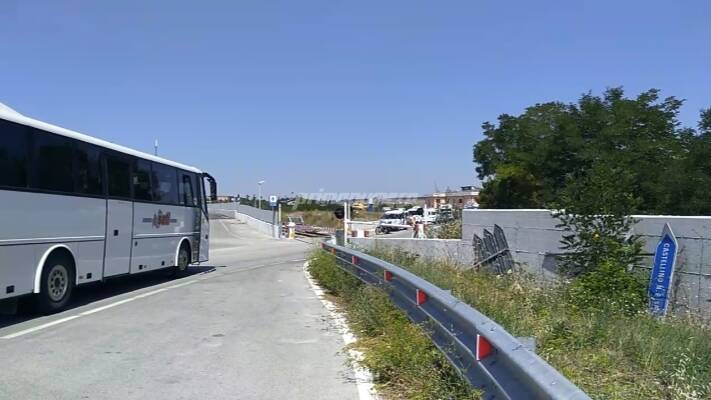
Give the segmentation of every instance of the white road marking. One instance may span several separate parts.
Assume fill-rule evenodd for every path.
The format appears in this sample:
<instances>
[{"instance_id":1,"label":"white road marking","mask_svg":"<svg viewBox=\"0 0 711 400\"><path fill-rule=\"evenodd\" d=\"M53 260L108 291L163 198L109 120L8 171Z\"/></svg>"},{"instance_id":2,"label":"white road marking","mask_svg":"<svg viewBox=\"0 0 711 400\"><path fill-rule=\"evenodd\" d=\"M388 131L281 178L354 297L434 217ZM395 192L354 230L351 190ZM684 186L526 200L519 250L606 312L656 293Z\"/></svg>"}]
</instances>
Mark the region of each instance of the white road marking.
<instances>
[{"instance_id":1,"label":"white road marking","mask_svg":"<svg viewBox=\"0 0 711 400\"><path fill-rule=\"evenodd\" d=\"M345 317L341 314L333 303L325 298L324 291L312 277L308 270L308 261L303 264L303 271L312 289L323 305L329 312L336 328L341 332L343 340L347 346L353 343L357 340L348 327ZM360 400L378 400L379 398L373 385L373 378L371 372L359 365L363 359L364 355L360 351L350 348L347 352L353 361L352 363L358 394Z\"/></svg>"},{"instance_id":2,"label":"white road marking","mask_svg":"<svg viewBox=\"0 0 711 400\"><path fill-rule=\"evenodd\" d=\"M136 299L141 298L148 297L164 291L166 291L169 289L167 288L162 288L149 292L145 293L135 296Z\"/></svg>"},{"instance_id":3,"label":"white road marking","mask_svg":"<svg viewBox=\"0 0 711 400\"><path fill-rule=\"evenodd\" d=\"M106 305L89 310L83 312L78 315L80 316L84 316L93 314L120 305L136 300L139 297L135 297L129 298L122 300Z\"/></svg>"},{"instance_id":4,"label":"white road marking","mask_svg":"<svg viewBox=\"0 0 711 400\"><path fill-rule=\"evenodd\" d=\"M186 286L197 282L197 280L193 280L185 282L179 284L173 285L166 288L165 288L166 290Z\"/></svg>"},{"instance_id":5,"label":"white road marking","mask_svg":"<svg viewBox=\"0 0 711 400\"><path fill-rule=\"evenodd\" d=\"M79 315L71 316L56 320L31 328L10 334L2 337L2 339L10 339L47 328L56 325L78 318L79 318Z\"/></svg>"},{"instance_id":6,"label":"white road marking","mask_svg":"<svg viewBox=\"0 0 711 400\"><path fill-rule=\"evenodd\" d=\"M138 299L144 298L169 290L189 285L199 281L197 280L191 280L189 281L177 284L140 294L105 305L84 311L78 314L59 319L40 325L17 332L0 337L0 339L12 339L18 337L41 330L73 320L83 316L87 316L124 304L134 301Z\"/></svg>"}]
</instances>

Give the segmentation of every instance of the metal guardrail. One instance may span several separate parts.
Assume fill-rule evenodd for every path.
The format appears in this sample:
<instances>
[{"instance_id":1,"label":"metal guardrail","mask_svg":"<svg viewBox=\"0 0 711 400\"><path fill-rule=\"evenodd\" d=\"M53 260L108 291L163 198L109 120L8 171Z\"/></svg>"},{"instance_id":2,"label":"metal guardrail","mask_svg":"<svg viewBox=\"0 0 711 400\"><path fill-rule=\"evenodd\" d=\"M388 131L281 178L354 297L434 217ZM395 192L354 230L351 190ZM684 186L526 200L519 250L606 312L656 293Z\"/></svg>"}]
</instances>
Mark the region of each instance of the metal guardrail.
<instances>
[{"instance_id":1,"label":"metal guardrail","mask_svg":"<svg viewBox=\"0 0 711 400\"><path fill-rule=\"evenodd\" d=\"M475 309L454 297L451 293L440 288L402 268L364 253L324 241L322 248L336 256L340 267L366 283L379 286L386 291L396 306L405 312L414 323L422 324L435 345L440 349L449 361L471 385L482 390L486 399L539 399L572 400L591 399L586 394L495 322Z\"/></svg>"}]
</instances>

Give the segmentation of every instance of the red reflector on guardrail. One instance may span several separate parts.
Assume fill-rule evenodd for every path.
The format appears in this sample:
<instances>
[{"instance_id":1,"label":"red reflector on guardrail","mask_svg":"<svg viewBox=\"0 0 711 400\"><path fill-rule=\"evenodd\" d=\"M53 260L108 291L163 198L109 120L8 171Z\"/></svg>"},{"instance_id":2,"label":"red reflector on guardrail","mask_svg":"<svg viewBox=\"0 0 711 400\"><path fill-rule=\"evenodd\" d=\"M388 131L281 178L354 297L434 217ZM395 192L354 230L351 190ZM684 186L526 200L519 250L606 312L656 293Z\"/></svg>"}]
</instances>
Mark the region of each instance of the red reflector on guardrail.
<instances>
[{"instance_id":1,"label":"red reflector on guardrail","mask_svg":"<svg viewBox=\"0 0 711 400\"><path fill-rule=\"evenodd\" d=\"M477 333L476 340L476 360L479 361L485 358L490 355L494 351L489 341L484 337L478 334Z\"/></svg>"},{"instance_id":2,"label":"red reflector on guardrail","mask_svg":"<svg viewBox=\"0 0 711 400\"><path fill-rule=\"evenodd\" d=\"M421 305L427 301L427 294L419 289L417 289L416 292L416 303L417 305Z\"/></svg>"},{"instance_id":3,"label":"red reflector on guardrail","mask_svg":"<svg viewBox=\"0 0 711 400\"><path fill-rule=\"evenodd\" d=\"M331 253L335 255L336 253L336 249L335 248L331 248Z\"/></svg>"},{"instance_id":4,"label":"red reflector on guardrail","mask_svg":"<svg viewBox=\"0 0 711 400\"><path fill-rule=\"evenodd\" d=\"M352 256L351 261L352 264L357 264L358 262L358 257L354 256Z\"/></svg>"},{"instance_id":5,"label":"red reflector on guardrail","mask_svg":"<svg viewBox=\"0 0 711 400\"><path fill-rule=\"evenodd\" d=\"M392 272L388 271L389 270L384 270L384 280L388 282L392 281L393 277L393 276Z\"/></svg>"}]
</instances>

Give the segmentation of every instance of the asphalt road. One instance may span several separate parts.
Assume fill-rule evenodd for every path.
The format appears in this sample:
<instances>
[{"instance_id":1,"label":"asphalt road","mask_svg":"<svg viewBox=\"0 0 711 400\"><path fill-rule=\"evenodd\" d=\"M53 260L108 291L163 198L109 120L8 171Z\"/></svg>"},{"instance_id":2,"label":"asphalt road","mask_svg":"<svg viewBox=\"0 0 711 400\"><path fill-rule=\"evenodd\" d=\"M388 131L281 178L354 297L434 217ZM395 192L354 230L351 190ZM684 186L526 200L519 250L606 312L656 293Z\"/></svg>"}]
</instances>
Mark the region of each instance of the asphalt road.
<instances>
[{"instance_id":1,"label":"asphalt road","mask_svg":"<svg viewBox=\"0 0 711 400\"><path fill-rule=\"evenodd\" d=\"M73 309L48 317L0 315L0 399L122 399L358 399L353 373L342 353L344 345L341 335L303 274L304 259L312 247L302 242L270 239L232 220L212 220L211 265L192 268L188 276L173 280L157 273L142 277L132 277L79 290Z\"/></svg>"},{"instance_id":2,"label":"asphalt road","mask_svg":"<svg viewBox=\"0 0 711 400\"><path fill-rule=\"evenodd\" d=\"M377 234L376 237L391 238L412 238L413 236L413 232L412 228L408 228L406 229L397 231L393 231L389 233L385 233Z\"/></svg>"}]
</instances>

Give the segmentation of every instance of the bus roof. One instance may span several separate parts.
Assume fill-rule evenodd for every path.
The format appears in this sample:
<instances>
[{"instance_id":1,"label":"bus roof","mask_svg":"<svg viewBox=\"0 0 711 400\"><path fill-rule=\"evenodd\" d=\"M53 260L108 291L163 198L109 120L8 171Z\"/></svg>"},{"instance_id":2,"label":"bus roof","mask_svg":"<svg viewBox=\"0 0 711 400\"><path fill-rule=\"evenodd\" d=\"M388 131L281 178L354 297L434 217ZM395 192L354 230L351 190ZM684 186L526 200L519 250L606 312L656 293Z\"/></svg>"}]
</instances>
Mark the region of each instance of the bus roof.
<instances>
[{"instance_id":1,"label":"bus roof","mask_svg":"<svg viewBox=\"0 0 711 400\"><path fill-rule=\"evenodd\" d=\"M23 115L0 102L0 118L39 129L75 139L120 152L129 155L168 165L185 170L197 173L203 173L200 169L135 150L116 144L100 139L73 131L54 125L30 118Z\"/></svg>"}]
</instances>

